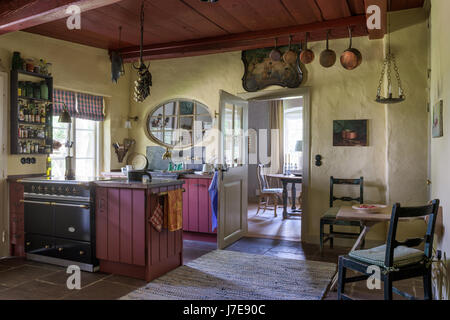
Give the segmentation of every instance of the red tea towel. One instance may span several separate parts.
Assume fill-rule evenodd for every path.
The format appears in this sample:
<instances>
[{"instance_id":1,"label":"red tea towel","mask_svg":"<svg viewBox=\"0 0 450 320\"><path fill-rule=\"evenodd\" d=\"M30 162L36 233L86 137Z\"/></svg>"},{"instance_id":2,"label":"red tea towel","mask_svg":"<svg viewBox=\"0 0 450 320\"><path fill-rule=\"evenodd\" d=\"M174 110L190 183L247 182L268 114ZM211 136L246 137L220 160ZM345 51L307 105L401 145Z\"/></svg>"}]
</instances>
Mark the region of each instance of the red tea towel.
<instances>
[{"instance_id":1,"label":"red tea towel","mask_svg":"<svg viewBox=\"0 0 450 320\"><path fill-rule=\"evenodd\" d=\"M163 209L160 203L158 201L157 207L156 207L150 220L151 223L155 229L159 232L161 232L162 228L164 215L163 213Z\"/></svg>"}]
</instances>

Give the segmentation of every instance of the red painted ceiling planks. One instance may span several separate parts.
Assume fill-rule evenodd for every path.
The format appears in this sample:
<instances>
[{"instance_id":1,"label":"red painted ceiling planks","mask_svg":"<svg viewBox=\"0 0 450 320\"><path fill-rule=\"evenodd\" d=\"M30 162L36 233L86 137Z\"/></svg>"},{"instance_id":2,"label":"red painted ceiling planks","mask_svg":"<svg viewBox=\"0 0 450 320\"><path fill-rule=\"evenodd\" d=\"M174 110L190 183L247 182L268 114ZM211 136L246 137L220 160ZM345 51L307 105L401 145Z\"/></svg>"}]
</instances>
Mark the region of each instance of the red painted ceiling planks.
<instances>
[{"instance_id":1,"label":"red painted ceiling planks","mask_svg":"<svg viewBox=\"0 0 450 320\"><path fill-rule=\"evenodd\" d=\"M180 0L185 3L204 16L208 17L212 21L223 29L230 33L240 33L250 31L246 26L238 21L234 16L228 12L221 6L219 2L208 5L198 0Z\"/></svg>"},{"instance_id":2,"label":"red painted ceiling planks","mask_svg":"<svg viewBox=\"0 0 450 320\"><path fill-rule=\"evenodd\" d=\"M348 0L348 4L353 15L356 15L365 14L365 7L364 0Z\"/></svg>"},{"instance_id":3,"label":"red painted ceiling planks","mask_svg":"<svg viewBox=\"0 0 450 320\"><path fill-rule=\"evenodd\" d=\"M351 16L352 14L346 0L335 0L331 1L327 0L315 0L320 8L322 13L325 20L329 20L341 18Z\"/></svg>"},{"instance_id":4,"label":"red painted ceiling planks","mask_svg":"<svg viewBox=\"0 0 450 320\"><path fill-rule=\"evenodd\" d=\"M146 2L144 44L149 45L164 44L189 40L202 39L227 35L244 35L251 31L276 29L280 27L304 25L332 19L364 14L364 0L220 0L216 3L204 3L199 0L153 0ZM72 31L65 29L65 19L54 21L27 29L27 31L69 41L102 48L116 49L118 44L118 27L122 25L122 48L137 46L139 42L139 17L140 1L132 0L123 0L114 4L91 10L82 14L82 30ZM424 0L393 0L392 10L406 9L423 5ZM193 54L200 52L220 52L229 50L218 45L218 49L206 47L205 51L193 50ZM311 40L316 41L325 39L325 32L311 32ZM274 42L266 39L243 44L241 48ZM333 30L333 36L340 37L346 37L346 28ZM367 35L362 26L354 31L356 36L361 35ZM239 43L224 45L240 51ZM190 55L184 48L180 55ZM177 56L173 53L163 53L167 56ZM296 35L297 40L305 35Z\"/></svg>"}]
</instances>

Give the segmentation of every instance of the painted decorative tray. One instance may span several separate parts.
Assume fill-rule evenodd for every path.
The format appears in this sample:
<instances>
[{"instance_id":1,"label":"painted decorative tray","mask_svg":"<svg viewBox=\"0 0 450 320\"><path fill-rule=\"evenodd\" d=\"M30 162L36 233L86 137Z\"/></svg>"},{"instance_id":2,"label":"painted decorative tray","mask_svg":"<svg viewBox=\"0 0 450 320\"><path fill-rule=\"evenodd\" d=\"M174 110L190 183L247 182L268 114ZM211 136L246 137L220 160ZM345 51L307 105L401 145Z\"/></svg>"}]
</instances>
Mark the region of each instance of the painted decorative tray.
<instances>
[{"instance_id":1,"label":"painted decorative tray","mask_svg":"<svg viewBox=\"0 0 450 320\"><path fill-rule=\"evenodd\" d=\"M386 205L374 204L363 204L359 205L353 205L352 208L359 211L369 213L382 213L384 208L388 207Z\"/></svg>"}]
</instances>

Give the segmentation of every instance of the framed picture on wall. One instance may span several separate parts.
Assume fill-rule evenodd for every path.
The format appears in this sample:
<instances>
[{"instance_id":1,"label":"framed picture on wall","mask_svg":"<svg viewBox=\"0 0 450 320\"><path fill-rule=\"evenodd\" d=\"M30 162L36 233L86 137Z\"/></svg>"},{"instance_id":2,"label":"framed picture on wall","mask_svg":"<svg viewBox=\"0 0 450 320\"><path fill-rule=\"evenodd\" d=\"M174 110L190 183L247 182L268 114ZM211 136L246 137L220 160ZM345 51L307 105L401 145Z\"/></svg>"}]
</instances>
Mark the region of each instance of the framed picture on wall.
<instances>
[{"instance_id":1,"label":"framed picture on wall","mask_svg":"<svg viewBox=\"0 0 450 320\"><path fill-rule=\"evenodd\" d=\"M368 120L333 120L333 146L345 146L349 147L364 146L368 146Z\"/></svg>"},{"instance_id":2,"label":"framed picture on wall","mask_svg":"<svg viewBox=\"0 0 450 320\"><path fill-rule=\"evenodd\" d=\"M443 100L439 100L433 107L433 116L432 133L432 137L435 138L443 137Z\"/></svg>"}]
</instances>

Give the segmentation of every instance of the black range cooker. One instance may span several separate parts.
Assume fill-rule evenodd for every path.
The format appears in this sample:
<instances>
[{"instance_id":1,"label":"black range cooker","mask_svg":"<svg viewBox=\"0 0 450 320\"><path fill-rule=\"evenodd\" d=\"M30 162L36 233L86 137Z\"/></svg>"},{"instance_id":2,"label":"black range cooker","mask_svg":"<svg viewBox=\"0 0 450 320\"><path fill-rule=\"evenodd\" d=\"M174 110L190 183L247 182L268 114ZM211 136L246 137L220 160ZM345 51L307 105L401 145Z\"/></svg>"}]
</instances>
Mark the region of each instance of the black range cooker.
<instances>
[{"instance_id":1,"label":"black range cooker","mask_svg":"<svg viewBox=\"0 0 450 320\"><path fill-rule=\"evenodd\" d=\"M20 181L24 186L25 238L25 250L27 259L65 266L77 264L81 270L93 272L98 271L98 261L95 254L95 197L93 183L96 179L82 179L68 180L56 178L28 178Z\"/></svg>"}]
</instances>

